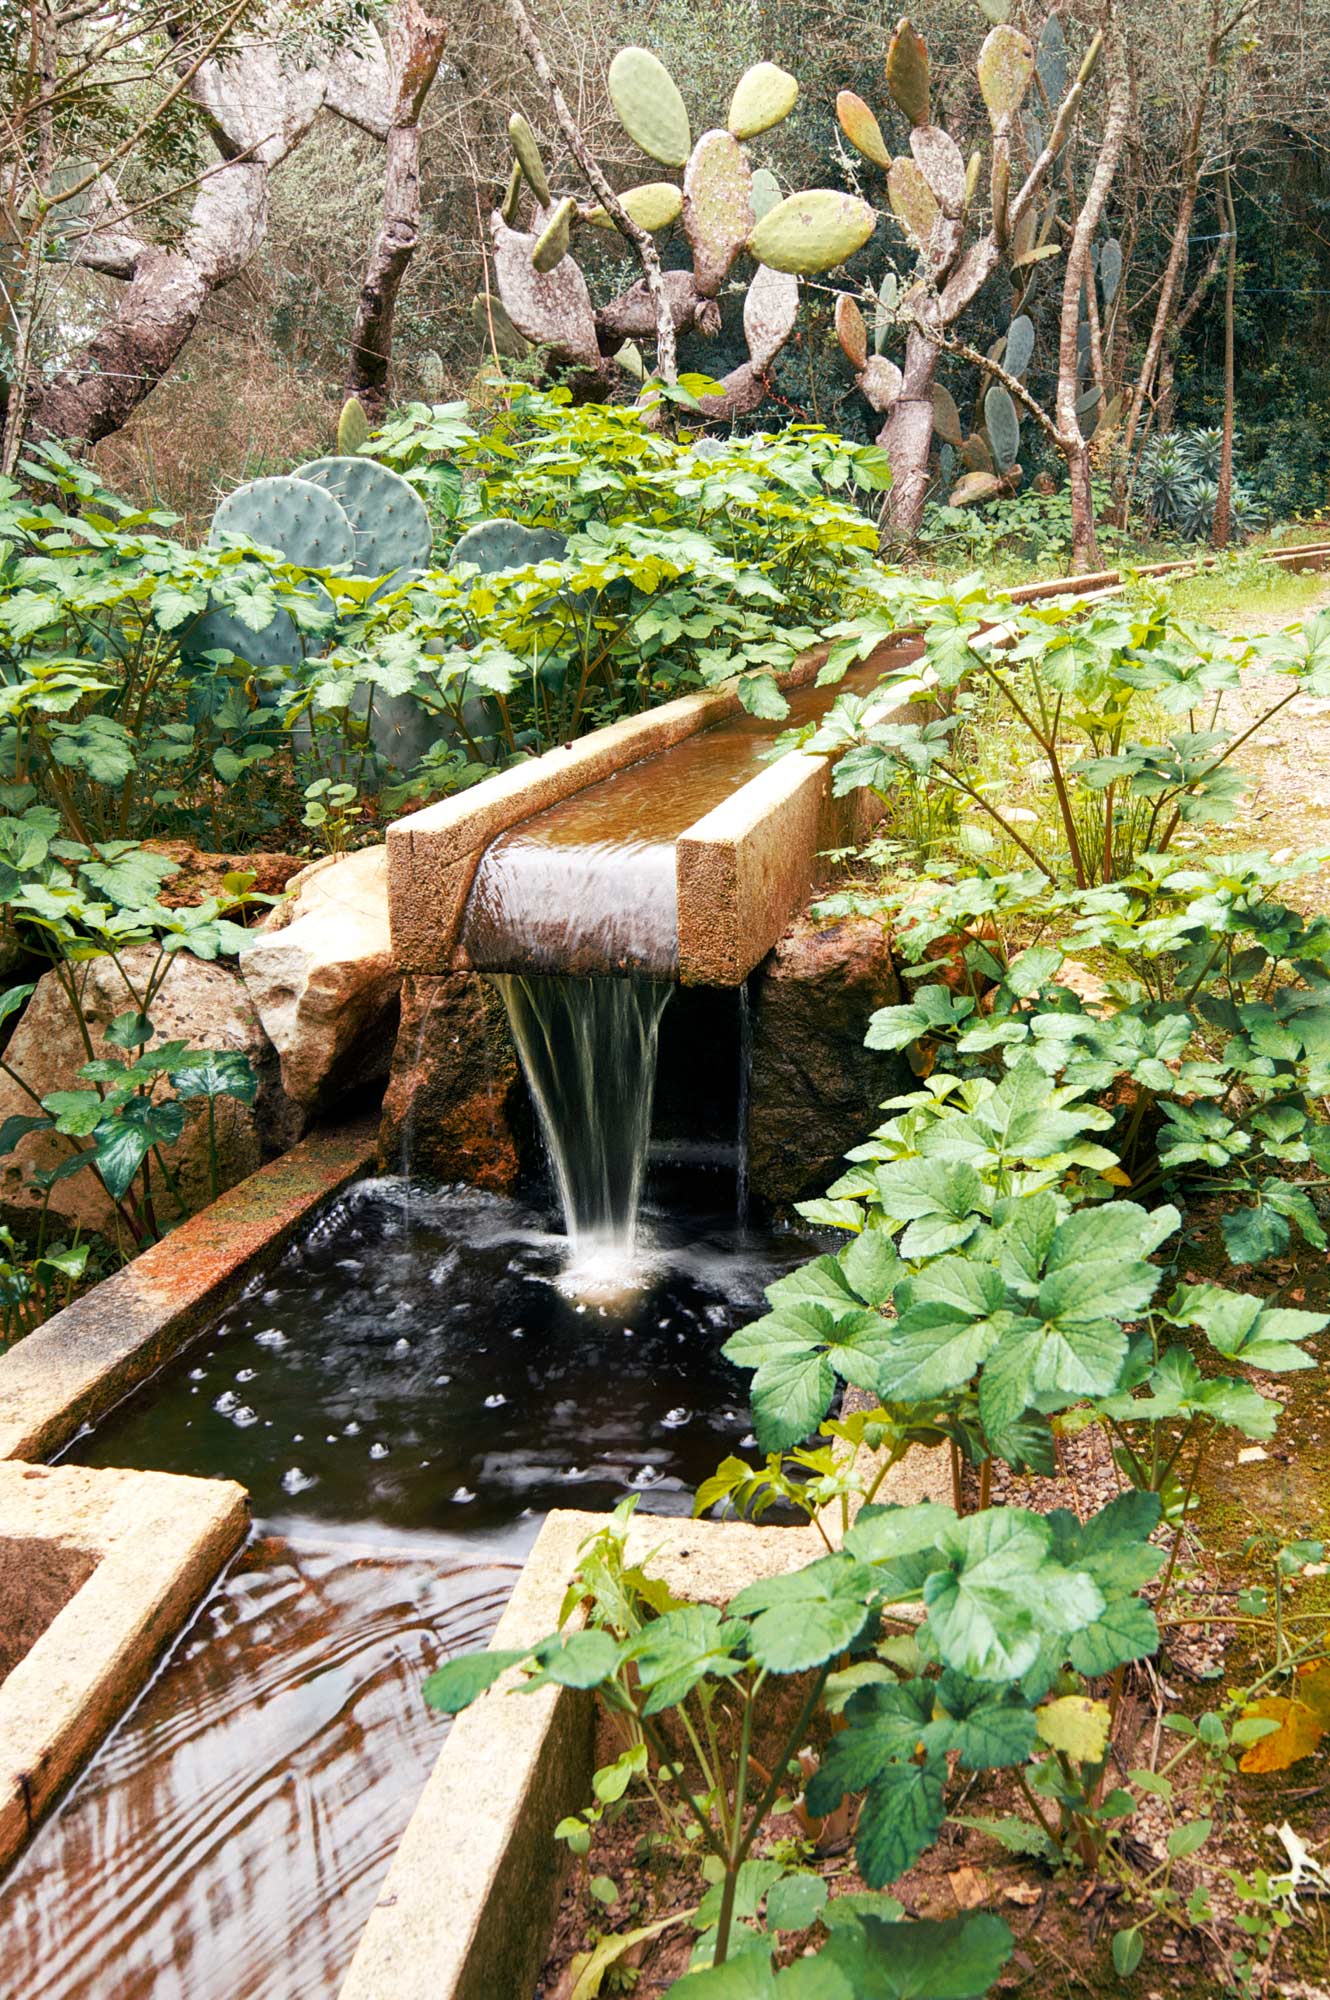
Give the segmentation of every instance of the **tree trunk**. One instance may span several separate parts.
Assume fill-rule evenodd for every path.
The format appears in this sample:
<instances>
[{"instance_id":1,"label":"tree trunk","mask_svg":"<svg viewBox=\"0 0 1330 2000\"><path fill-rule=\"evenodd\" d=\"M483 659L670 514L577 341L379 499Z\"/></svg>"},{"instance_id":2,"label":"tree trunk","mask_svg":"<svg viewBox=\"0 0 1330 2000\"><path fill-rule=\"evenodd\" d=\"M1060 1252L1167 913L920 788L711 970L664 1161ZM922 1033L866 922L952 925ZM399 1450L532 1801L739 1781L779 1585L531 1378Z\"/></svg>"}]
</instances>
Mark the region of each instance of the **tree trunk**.
<instances>
[{"instance_id":1,"label":"tree trunk","mask_svg":"<svg viewBox=\"0 0 1330 2000\"><path fill-rule=\"evenodd\" d=\"M933 432L933 385L939 349L918 327L912 327L907 337L902 390L891 405L877 440L887 453L893 480L881 514L885 541L897 546L911 546L919 534L928 487L928 464Z\"/></svg>"},{"instance_id":2,"label":"tree trunk","mask_svg":"<svg viewBox=\"0 0 1330 2000\"><path fill-rule=\"evenodd\" d=\"M1231 162L1226 156L1222 181L1227 246L1224 330L1224 402L1221 453L1211 539L1213 548L1224 549L1230 541L1235 421L1235 304L1237 257L1236 215L1232 189Z\"/></svg>"},{"instance_id":3,"label":"tree trunk","mask_svg":"<svg viewBox=\"0 0 1330 2000\"><path fill-rule=\"evenodd\" d=\"M266 169L252 160L229 162L200 185L187 235L178 250L146 245L136 260L133 275L113 319L94 336L71 367L38 390L31 399L29 429L37 435L90 444L118 430L174 363L212 293L242 269L263 241L268 211Z\"/></svg>"},{"instance_id":4,"label":"tree trunk","mask_svg":"<svg viewBox=\"0 0 1330 2000\"><path fill-rule=\"evenodd\" d=\"M1072 564L1074 574L1092 573L1101 566L1097 540L1091 478L1091 459L1088 444L1082 442L1079 449L1063 449L1068 471L1071 504L1073 541Z\"/></svg>"},{"instance_id":5,"label":"tree trunk","mask_svg":"<svg viewBox=\"0 0 1330 2000\"><path fill-rule=\"evenodd\" d=\"M387 402L395 307L400 286L419 242L420 206L420 113L441 61L446 31L443 23L426 15L418 0L395 0L388 24L387 44L391 81L391 111L386 143L385 193L381 220L362 284L352 338L347 386L373 418L380 416Z\"/></svg>"}]
</instances>

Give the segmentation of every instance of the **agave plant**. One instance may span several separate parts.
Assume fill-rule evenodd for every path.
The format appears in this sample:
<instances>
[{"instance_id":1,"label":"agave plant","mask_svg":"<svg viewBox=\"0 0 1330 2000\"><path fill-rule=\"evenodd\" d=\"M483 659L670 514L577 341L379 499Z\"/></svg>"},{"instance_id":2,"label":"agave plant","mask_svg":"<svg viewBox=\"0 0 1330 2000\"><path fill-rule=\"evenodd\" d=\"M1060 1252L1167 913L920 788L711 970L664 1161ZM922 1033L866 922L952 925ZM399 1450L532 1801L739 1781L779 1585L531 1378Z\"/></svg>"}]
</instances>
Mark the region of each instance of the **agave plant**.
<instances>
[{"instance_id":1,"label":"agave plant","mask_svg":"<svg viewBox=\"0 0 1330 2000\"><path fill-rule=\"evenodd\" d=\"M1175 532L1184 540L1204 540L1210 536L1217 501L1222 432L1216 428L1200 428L1155 436L1141 455L1138 492L1146 517L1159 528ZM1231 493L1231 532L1236 539L1244 539L1264 525L1265 515L1251 489L1235 479Z\"/></svg>"}]
</instances>

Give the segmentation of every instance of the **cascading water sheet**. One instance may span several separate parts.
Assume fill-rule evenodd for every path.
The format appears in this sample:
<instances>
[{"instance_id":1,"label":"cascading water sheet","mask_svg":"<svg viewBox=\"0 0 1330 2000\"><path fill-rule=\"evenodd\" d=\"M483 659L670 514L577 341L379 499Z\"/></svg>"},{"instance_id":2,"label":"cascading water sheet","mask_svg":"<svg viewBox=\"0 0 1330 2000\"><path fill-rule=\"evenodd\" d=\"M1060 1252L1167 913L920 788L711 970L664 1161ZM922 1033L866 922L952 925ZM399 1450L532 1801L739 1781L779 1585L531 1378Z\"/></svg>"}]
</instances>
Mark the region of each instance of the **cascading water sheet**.
<instances>
[{"instance_id":1,"label":"cascading water sheet","mask_svg":"<svg viewBox=\"0 0 1330 2000\"><path fill-rule=\"evenodd\" d=\"M493 978L505 1001L512 1032L537 1111L563 1208L575 1272L623 1275L633 1259L654 1095L659 1022L672 990L668 983L633 976L586 979L550 975L498 974Z\"/></svg>"}]
</instances>

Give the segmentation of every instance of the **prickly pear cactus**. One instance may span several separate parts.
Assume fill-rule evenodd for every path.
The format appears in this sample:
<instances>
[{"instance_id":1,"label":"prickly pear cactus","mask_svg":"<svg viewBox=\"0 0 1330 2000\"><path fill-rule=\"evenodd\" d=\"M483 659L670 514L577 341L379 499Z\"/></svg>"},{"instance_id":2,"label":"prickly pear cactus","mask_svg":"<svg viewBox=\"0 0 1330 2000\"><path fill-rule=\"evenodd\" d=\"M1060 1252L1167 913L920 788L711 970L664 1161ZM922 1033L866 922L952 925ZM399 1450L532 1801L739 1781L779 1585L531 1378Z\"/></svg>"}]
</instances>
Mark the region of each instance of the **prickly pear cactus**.
<instances>
[{"instance_id":1,"label":"prickly pear cactus","mask_svg":"<svg viewBox=\"0 0 1330 2000\"><path fill-rule=\"evenodd\" d=\"M337 445L340 453L348 455L356 453L368 441L370 434L370 423L363 406L355 396L350 396L344 404L340 414L337 429Z\"/></svg>"},{"instance_id":2,"label":"prickly pear cactus","mask_svg":"<svg viewBox=\"0 0 1330 2000\"><path fill-rule=\"evenodd\" d=\"M473 564L486 574L522 568L544 561L561 560L566 550L566 539L550 529L532 528L508 519L496 518L477 524L462 535L450 554L448 566L452 570L463 564Z\"/></svg>"},{"instance_id":3,"label":"prickly pear cactus","mask_svg":"<svg viewBox=\"0 0 1330 2000\"><path fill-rule=\"evenodd\" d=\"M752 202L752 176L744 151L731 132L718 129L704 134L693 149L684 174L683 203L684 228L693 254L694 272L700 291L711 297L717 293L756 225Z\"/></svg>"},{"instance_id":4,"label":"prickly pear cactus","mask_svg":"<svg viewBox=\"0 0 1330 2000\"><path fill-rule=\"evenodd\" d=\"M619 121L635 144L663 165L679 168L685 165L691 148L691 132L688 114L678 87L661 61L647 49L632 47L620 50L611 62L608 79L609 92Z\"/></svg>"},{"instance_id":5,"label":"prickly pear cactus","mask_svg":"<svg viewBox=\"0 0 1330 2000\"><path fill-rule=\"evenodd\" d=\"M837 119L845 136L863 158L885 171L891 167L891 157L876 117L866 102L854 92L845 90L839 93L836 100Z\"/></svg>"},{"instance_id":6,"label":"prickly pear cactus","mask_svg":"<svg viewBox=\"0 0 1330 2000\"><path fill-rule=\"evenodd\" d=\"M739 141L752 138L776 126L788 116L796 101L799 87L794 77L773 63L764 61L757 64L744 73L734 91L726 122L729 130Z\"/></svg>"},{"instance_id":7,"label":"prickly pear cactus","mask_svg":"<svg viewBox=\"0 0 1330 2000\"><path fill-rule=\"evenodd\" d=\"M429 564L432 547L432 534L427 510L418 493L404 478L369 457L334 456L316 460L300 467L296 477L314 483L332 495L346 515L354 534L354 571L359 576L383 578L403 569L421 570Z\"/></svg>"},{"instance_id":8,"label":"prickly pear cactus","mask_svg":"<svg viewBox=\"0 0 1330 2000\"><path fill-rule=\"evenodd\" d=\"M995 383L986 392L984 406L985 428L998 470L1005 475L1011 472L1018 460L1020 443L1020 424L1015 404L1007 388Z\"/></svg>"},{"instance_id":9,"label":"prickly pear cactus","mask_svg":"<svg viewBox=\"0 0 1330 2000\"><path fill-rule=\"evenodd\" d=\"M180 654L186 664L197 664L210 652L230 653L256 670L277 669L293 670L321 651L326 641L326 630L303 632L285 610L278 610L270 622L257 632L229 610L213 605L180 634ZM334 609L332 599L320 584L311 581L309 592L329 615L329 623Z\"/></svg>"},{"instance_id":10,"label":"prickly pear cactus","mask_svg":"<svg viewBox=\"0 0 1330 2000\"><path fill-rule=\"evenodd\" d=\"M619 193L619 202L631 219L648 232L654 233L668 228L680 217L684 203L684 193L673 182L654 182L640 185ZM608 211L599 205L587 213L583 219L591 225L611 230L616 226Z\"/></svg>"},{"instance_id":11,"label":"prickly pear cactus","mask_svg":"<svg viewBox=\"0 0 1330 2000\"><path fill-rule=\"evenodd\" d=\"M747 246L756 260L772 269L797 275L809 275L837 267L865 245L876 229L876 214L867 203L851 195L832 190L815 190L788 197L756 224Z\"/></svg>"},{"instance_id":12,"label":"prickly pear cactus","mask_svg":"<svg viewBox=\"0 0 1330 2000\"><path fill-rule=\"evenodd\" d=\"M913 125L924 126L930 124L930 69L926 42L913 27L908 17L902 17L890 41L886 61L886 79L889 91L900 109Z\"/></svg>"},{"instance_id":13,"label":"prickly pear cactus","mask_svg":"<svg viewBox=\"0 0 1330 2000\"><path fill-rule=\"evenodd\" d=\"M253 481L236 489L221 502L214 515L208 538L210 546L219 546L227 536L279 550L291 564L308 569L342 569L354 559L355 538L349 519L334 496L321 486L300 477L274 476Z\"/></svg>"}]
</instances>

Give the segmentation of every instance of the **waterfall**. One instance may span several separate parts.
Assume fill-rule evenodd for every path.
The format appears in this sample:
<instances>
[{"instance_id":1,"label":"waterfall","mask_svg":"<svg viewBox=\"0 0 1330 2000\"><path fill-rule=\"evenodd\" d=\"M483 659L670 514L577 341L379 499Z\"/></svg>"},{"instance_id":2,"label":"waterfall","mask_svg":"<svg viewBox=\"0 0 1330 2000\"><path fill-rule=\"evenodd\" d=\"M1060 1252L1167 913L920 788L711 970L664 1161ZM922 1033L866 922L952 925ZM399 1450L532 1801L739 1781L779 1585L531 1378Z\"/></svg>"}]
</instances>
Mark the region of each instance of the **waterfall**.
<instances>
[{"instance_id":1,"label":"waterfall","mask_svg":"<svg viewBox=\"0 0 1330 2000\"><path fill-rule=\"evenodd\" d=\"M492 980L504 999L513 1036L536 1110L564 1211L574 1275L588 1271L621 1278L632 1261L653 1102L659 1022L673 987L639 976L583 978L559 975L493 974Z\"/></svg>"}]
</instances>

